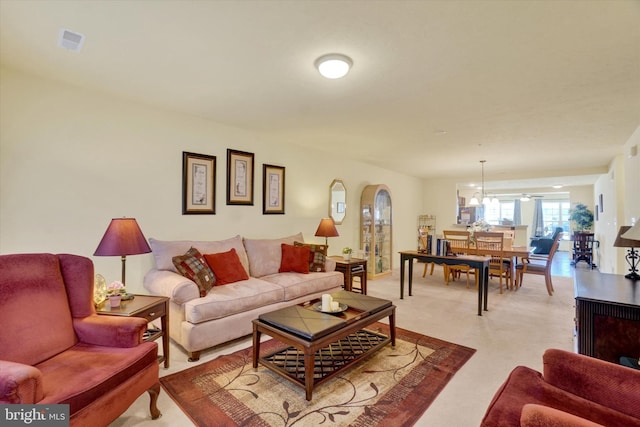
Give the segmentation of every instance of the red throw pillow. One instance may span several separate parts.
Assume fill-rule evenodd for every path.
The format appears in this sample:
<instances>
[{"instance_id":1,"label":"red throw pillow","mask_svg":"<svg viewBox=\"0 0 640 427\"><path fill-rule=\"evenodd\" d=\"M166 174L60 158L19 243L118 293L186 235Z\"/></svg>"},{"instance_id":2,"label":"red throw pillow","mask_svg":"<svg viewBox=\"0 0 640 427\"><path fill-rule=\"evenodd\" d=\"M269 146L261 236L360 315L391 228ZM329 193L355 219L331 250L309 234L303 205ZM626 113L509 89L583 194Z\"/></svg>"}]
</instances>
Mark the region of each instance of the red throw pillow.
<instances>
[{"instance_id":1,"label":"red throw pillow","mask_svg":"<svg viewBox=\"0 0 640 427\"><path fill-rule=\"evenodd\" d=\"M213 254L205 254L204 257L216 276L215 286L223 285L249 279L248 275L241 263L235 249L232 247L231 251Z\"/></svg>"},{"instance_id":2,"label":"red throw pillow","mask_svg":"<svg viewBox=\"0 0 640 427\"><path fill-rule=\"evenodd\" d=\"M310 252L309 247L304 246L300 247L284 244L281 244L282 255L280 267L278 271L281 272L295 272L307 274L309 273L309 256Z\"/></svg>"}]
</instances>

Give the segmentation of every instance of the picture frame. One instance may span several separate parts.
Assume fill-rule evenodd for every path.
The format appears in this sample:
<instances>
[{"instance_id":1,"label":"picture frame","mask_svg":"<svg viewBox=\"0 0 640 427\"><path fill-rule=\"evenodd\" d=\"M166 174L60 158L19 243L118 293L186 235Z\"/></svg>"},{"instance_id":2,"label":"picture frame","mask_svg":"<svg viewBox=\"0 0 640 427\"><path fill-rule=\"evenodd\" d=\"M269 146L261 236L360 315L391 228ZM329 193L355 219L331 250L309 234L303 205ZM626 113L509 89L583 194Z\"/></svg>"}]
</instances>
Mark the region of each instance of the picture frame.
<instances>
[{"instance_id":1,"label":"picture frame","mask_svg":"<svg viewBox=\"0 0 640 427\"><path fill-rule=\"evenodd\" d=\"M595 220L598 221L599 219L599 214L598 205L596 205L595 208Z\"/></svg>"},{"instance_id":2,"label":"picture frame","mask_svg":"<svg viewBox=\"0 0 640 427\"><path fill-rule=\"evenodd\" d=\"M285 167L263 164L263 214L285 214Z\"/></svg>"},{"instance_id":3,"label":"picture frame","mask_svg":"<svg viewBox=\"0 0 640 427\"><path fill-rule=\"evenodd\" d=\"M255 154L231 149L227 149L227 178L226 201L227 205L254 205L254 155Z\"/></svg>"},{"instance_id":4,"label":"picture frame","mask_svg":"<svg viewBox=\"0 0 640 427\"><path fill-rule=\"evenodd\" d=\"M600 213L603 213L603 204L604 206L603 199L603 194L600 194L599 197L599 205Z\"/></svg>"},{"instance_id":5,"label":"picture frame","mask_svg":"<svg viewBox=\"0 0 640 427\"><path fill-rule=\"evenodd\" d=\"M182 179L183 183L182 200L182 215L203 214L215 214L215 197L216 175L216 157L208 155L200 154L189 152L183 152L182 157Z\"/></svg>"}]
</instances>

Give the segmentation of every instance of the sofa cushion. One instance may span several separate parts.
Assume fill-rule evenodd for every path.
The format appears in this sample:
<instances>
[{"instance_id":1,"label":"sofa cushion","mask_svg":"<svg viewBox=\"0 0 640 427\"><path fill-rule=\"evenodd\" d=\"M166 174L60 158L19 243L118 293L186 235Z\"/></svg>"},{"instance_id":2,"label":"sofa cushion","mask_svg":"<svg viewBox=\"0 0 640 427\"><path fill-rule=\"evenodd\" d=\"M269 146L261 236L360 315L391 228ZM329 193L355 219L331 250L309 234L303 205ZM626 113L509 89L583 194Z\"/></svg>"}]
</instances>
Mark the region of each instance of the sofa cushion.
<instances>
[{"instance_id":1,"label":"sofa cushion","mask_svg":"<svg viewBox=\"0 0 640 427\"><path fill-rule=\"evenodd\" d=\"M295 241L303 241L302 232L298 234L286 237L275 239L244 239L244 243L249 263L249 274L253 277L261 277L266 275L278 273L281 262L281 243L293 245Z\"/></svg>"},{"instance_id":2,"label":"sofa cushion","mask_svg":"<svg viewBox=\"0 0 640 427\"><path fill-rule=\"evenodd\" d=\"M234 247L226 252L211 254L205 254L204 257L216 276L216 281L215 285L218 286L249 279L248 275L241 263Z\"/></svg>"},{"instance_id":3,"label":"sofa cushion","mask_svg":"<svg viewBox=\"0 0 640 427\"><path fill-rule=\"evenodd\" d=\"M284 291L282 287L256 278L250 277L249 279L217 287L205 297L189 301L184 304L185 316L186 321L196 324L225 317L283 301L284 297Z\"/></svg>"},{"instance_id":4,"label":"sofa cushion","mask_svg":"<svg viewBox=\"0 0 640 427\"><path fill-rule=\"evenodd\" d=\"M587 400L562 390L547 383L539 372L523 366L518 366L511 373L503 385L496 393L486 413L481 425L483 427L498 427L516 425L520 425L521 413L525 404L533 403L553 408L588 420L595 423L606 425L640 426L640 420L599 404Z\"/></svg>"},{"instance_id":5,"label":"sofa cushion","mask_svg":"<svg viewBox=\"0 0 640 427\"><path fill-rule=\"evenodd\" d=\"M213 241L193 241L189 240L173 241L163 241L152 238L148 240L153 253L157 269L178 272L172 261L172 257L184 254L189 248L194 247L199 250L201 254L208 254L228 251L232 248L235 248L241 262L248 274L249 266L247 256L241 236L237 236L225 240Z\"/></svg>"},{"instance_id":6,"label":"sofa cushion","mask_svg":"<svg viewBox=\"0 0 640 427\"><path fill-rule=\"evenodd\" d=\"M197 249L192 247L183 255L173 257L172 260L173 264L181 275L195 282L199 289L200 295L201 297L206 295L213 286L216 280L214 274L204 257Z\"/></svg>"},{"instance_id":7,"label":"sofa cushion","mask_svg":"<svg viewBox=\"0 0 640 427\"><path fill-rule=\"evenodd\" d=\"M300 247L284 244L281 244L282 256L279 272L296 272L305 274L309 274L309 261L310 251L308 247Z\"/></svg>"},{"instance_id":8,"label":"sofa cushion","mask_svg":"<svg viewBox=\"0 0 640 427\"><path fill-rule=\"evenodd\" d=\"M327 246L322 244L314 244L299 242L297 241L293 243L296 246L305 246L310 249L309 258L309 271L314 272L325 272L325 264L327 252Z\"/></svg>"},{"instance_id":9,"label":"sofa cushion","mask_svg":"<svg viewBox=\"0 0 640 427\"><path fill-rule=\"evenodd\" d=\"M284 301L290 301L306 295L333 290L342 286L344 282L344 277L342 273L334 271L323 273L311 272L306 274L290 272L284 273L278 273L271 275L261 277L262 280L278 285L284 290Z\"/></svg>"}]
</instances>

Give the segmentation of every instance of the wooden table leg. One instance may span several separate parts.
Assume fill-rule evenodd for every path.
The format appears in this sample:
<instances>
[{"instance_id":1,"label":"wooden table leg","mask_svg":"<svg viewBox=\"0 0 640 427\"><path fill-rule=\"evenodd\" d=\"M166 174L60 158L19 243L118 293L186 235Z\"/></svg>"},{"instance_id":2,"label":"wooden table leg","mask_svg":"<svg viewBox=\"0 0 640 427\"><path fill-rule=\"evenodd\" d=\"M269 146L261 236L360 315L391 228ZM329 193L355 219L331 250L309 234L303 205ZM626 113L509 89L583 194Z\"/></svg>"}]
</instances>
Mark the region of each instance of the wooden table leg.
<instances>
[{"instance_id":1,"label":"wooden table leg","mask_svg":"<svg viewBox=\"0 0 640 427\"><path fill-rule=\"evenodd\" d=\"M312 398L312 393L314 382L314 354L310 348L304 348L304 359L305 381L305 386L306 400L311 402Z\"/></svg>"},{"instance_id":2,"label":"wooden table leg","mask_svg":"<svg viewBox=\"0 0 640 427\"><path fill-rule=\"evenodd\" d=\"M401 260L400 281L400 299L403 299L404 291L404 282L405 270L406 258L402 253L401 255Z\"/></svg>"},{"instance_id":3,"label":"wooden table leg","mask_svg":"<svg viewBox=\"0 0 640 427\"><path fill-rule=\"evenodd\" d=\"M253 369L257 368L260 351L260 341L261 333L258 329L256 324L254 324L253 329L253 355L252 359Z\"/></svg>"},{"instance_id":4,"label":"wooden table leg","mask_svg":"<svg viewBox=\"0 0 640 427\"><path fill-rule=\"evenodd\" d=\"M391 343L392 347L395 347L396 339L395 315L395 307L394 307L392 312L389 317L389 326Z\"/></svg>"}]
</instances>

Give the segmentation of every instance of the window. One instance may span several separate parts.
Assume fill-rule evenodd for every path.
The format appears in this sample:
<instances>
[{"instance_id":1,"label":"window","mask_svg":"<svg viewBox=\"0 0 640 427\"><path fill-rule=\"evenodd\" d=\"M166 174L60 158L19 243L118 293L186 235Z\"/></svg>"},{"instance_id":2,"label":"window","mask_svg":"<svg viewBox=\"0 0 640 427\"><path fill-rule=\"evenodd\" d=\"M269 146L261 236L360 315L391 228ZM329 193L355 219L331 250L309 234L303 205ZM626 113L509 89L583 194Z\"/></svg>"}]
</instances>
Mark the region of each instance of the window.
<instances>
[{"instance_id":1,"label":"window","mask_svg":"<svg viewBox=\"0 0 640 427\"><path fill-rule=\"evenodd\" d=\"M485 212L484 217L486 221L490 224L494 225L498 225L502 224L502 221L506 219L506 220L513 221L514 217L514 201L501 201L498 203L491 203L485 206Z\"/></svg>"},{"instance_id":2,"label":"window","mask_svg":"<svg viewBox=\"0 0 640 427\"><path fill-rule=\"evenodd\" d=\"M562 227L564 232L563 237L565 240L570 238L570 202L567 200L550 200L542 202L544 233L545 235L549 235L553 233L557 227Z\"/></svg>"}]
</instances>

